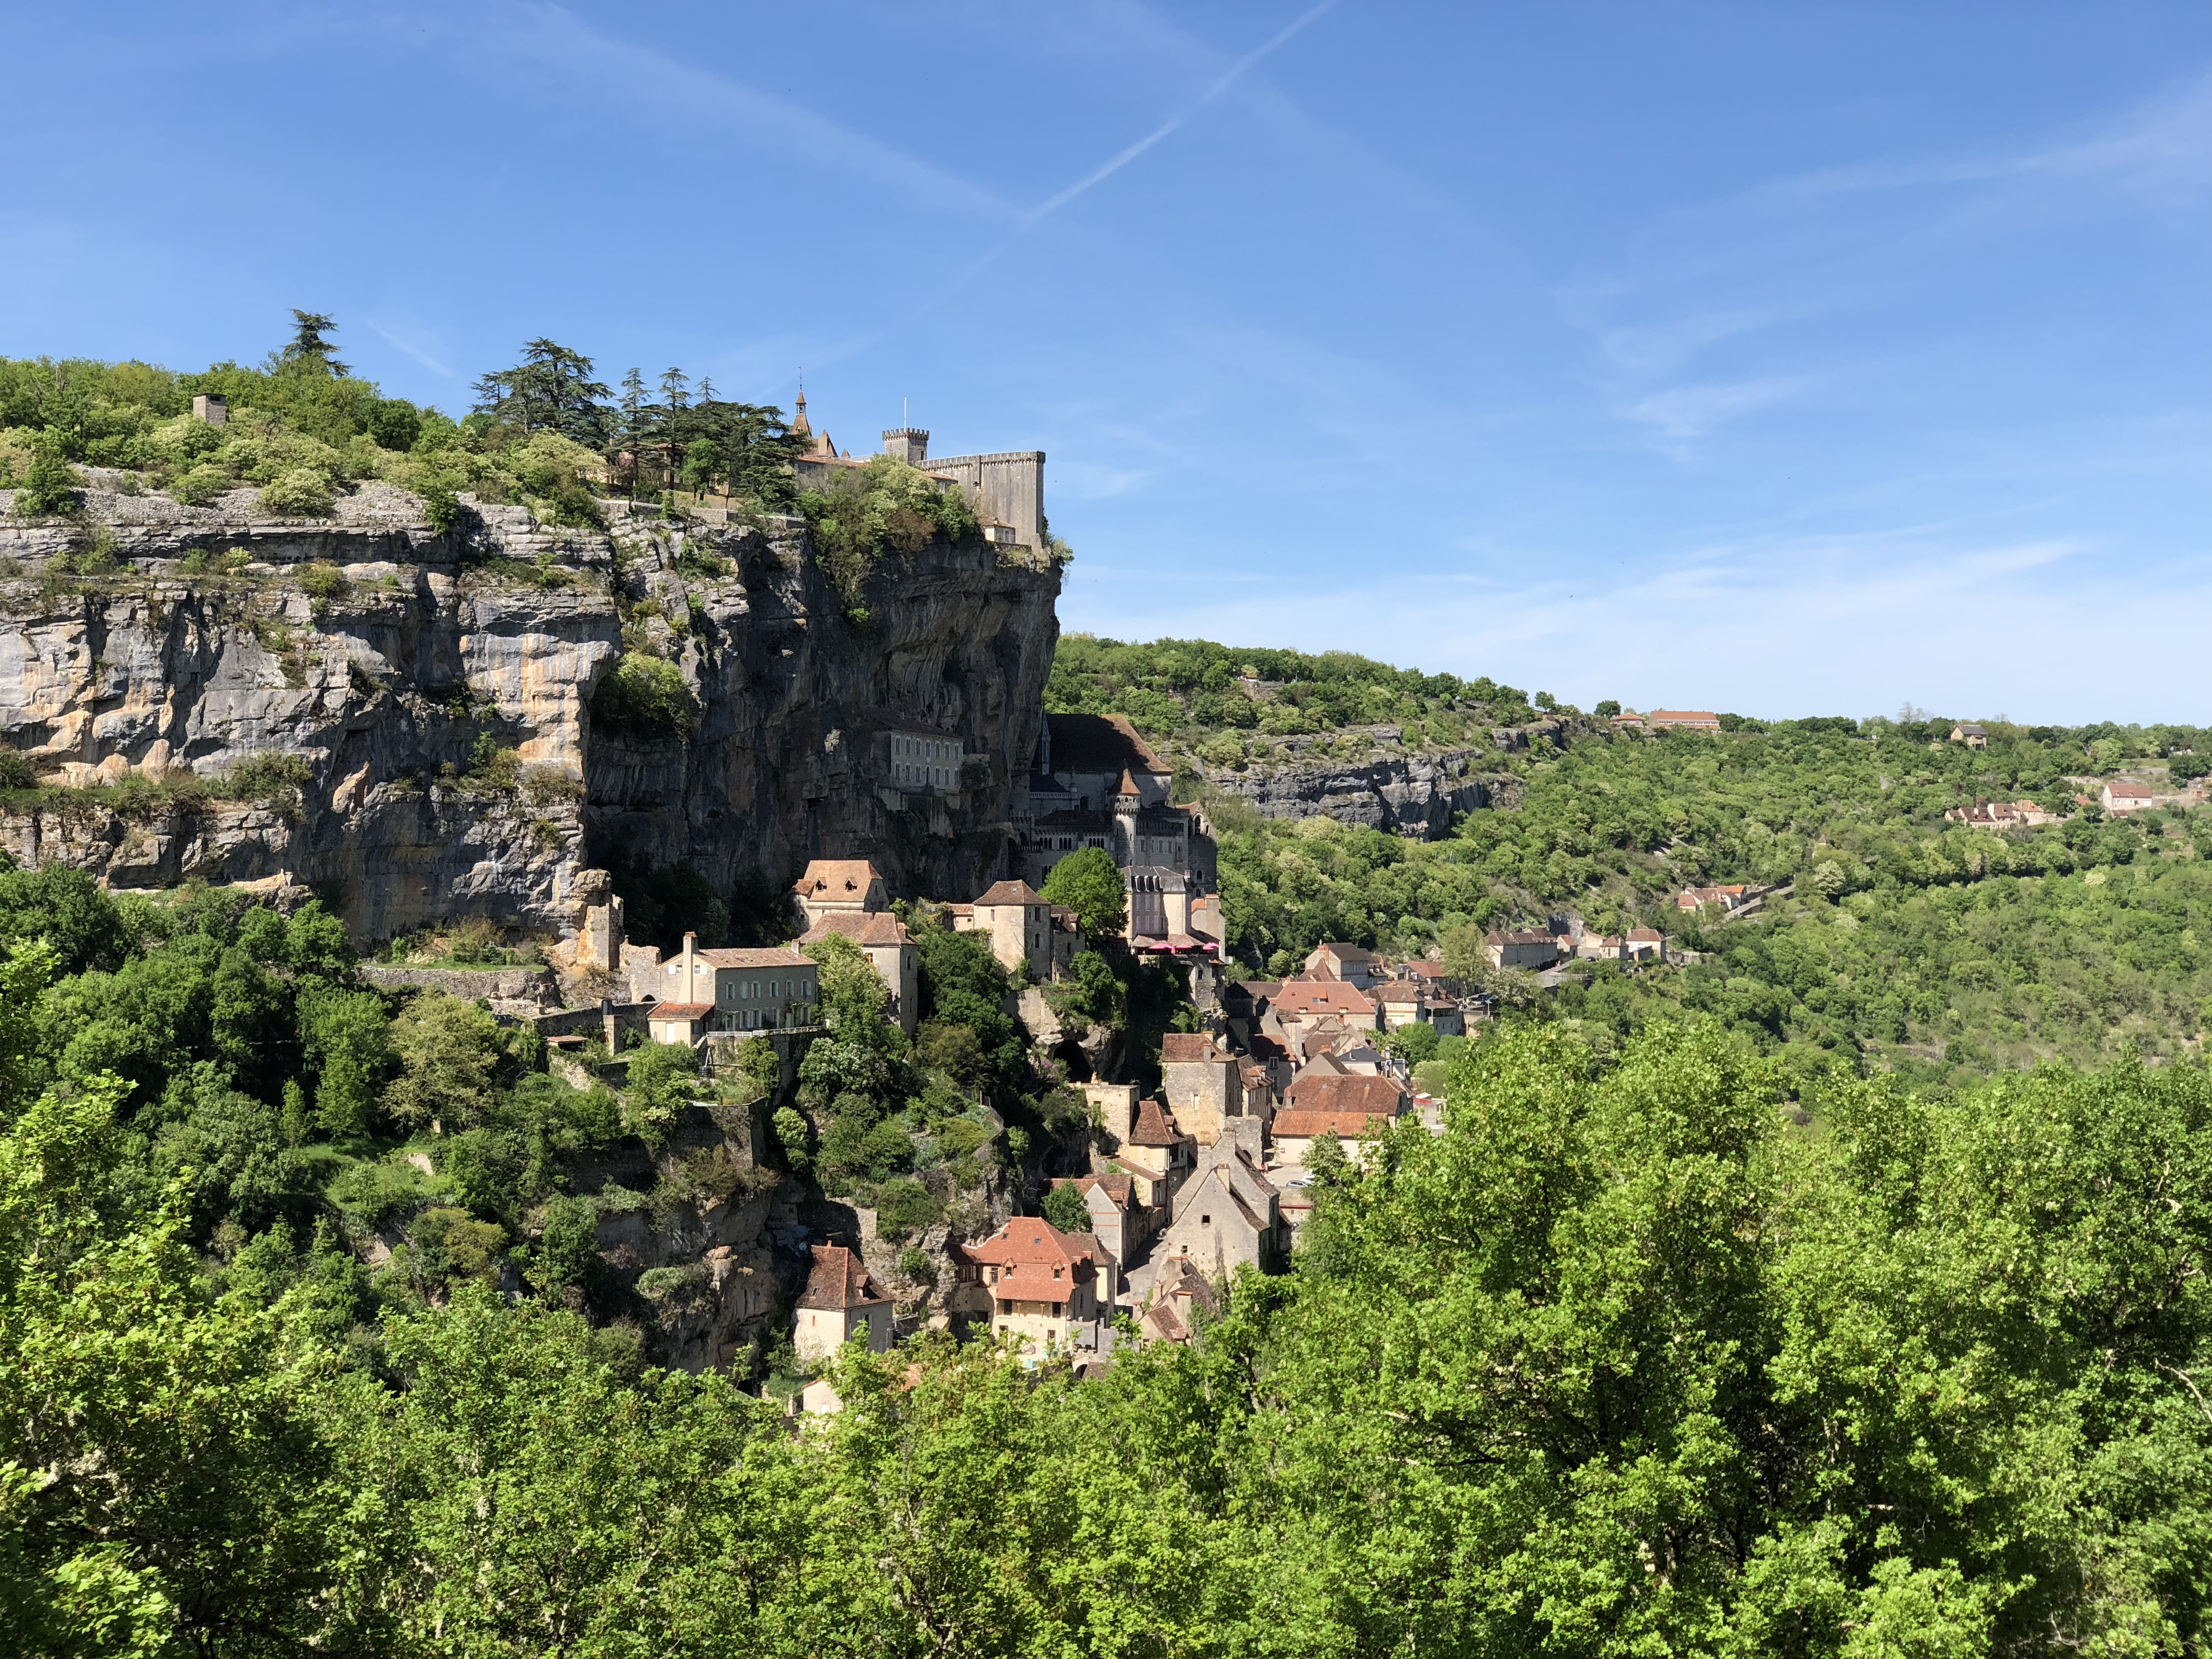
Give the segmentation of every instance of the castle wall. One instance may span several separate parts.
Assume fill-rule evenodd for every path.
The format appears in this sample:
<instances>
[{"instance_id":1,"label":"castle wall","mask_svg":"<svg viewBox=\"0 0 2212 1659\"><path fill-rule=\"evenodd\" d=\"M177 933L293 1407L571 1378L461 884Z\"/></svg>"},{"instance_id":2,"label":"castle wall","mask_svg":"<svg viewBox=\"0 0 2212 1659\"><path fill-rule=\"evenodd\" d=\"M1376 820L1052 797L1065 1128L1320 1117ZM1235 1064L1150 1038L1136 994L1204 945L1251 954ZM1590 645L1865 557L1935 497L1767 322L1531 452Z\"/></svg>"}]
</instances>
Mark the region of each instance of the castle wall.
<instances>
[{"instance_id":1,"label":"castle wall","mask_svg":"<svg viewBox=\"0 0 2212 1659\"><path fill-rule=\"evenodd\" d=\"M965 489L980 515L1012 526L1018 544L1042 550L1044 517L1042 477L1044 452L1012 452L928 459L924 465L929 472L952 476Z\"/></svg>"}]
</instances>

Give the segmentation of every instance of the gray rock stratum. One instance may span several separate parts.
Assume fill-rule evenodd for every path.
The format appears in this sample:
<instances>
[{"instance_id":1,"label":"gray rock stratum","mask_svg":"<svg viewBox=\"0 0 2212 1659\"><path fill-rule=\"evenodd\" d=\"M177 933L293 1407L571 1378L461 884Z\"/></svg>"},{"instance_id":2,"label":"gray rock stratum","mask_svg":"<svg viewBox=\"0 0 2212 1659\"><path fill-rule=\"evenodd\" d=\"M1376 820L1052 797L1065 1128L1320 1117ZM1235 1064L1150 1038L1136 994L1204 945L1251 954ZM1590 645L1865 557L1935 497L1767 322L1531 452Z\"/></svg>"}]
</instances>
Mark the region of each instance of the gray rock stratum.
<instances>
[{"instance_id":1,"label":"gray rock stratum","mask_svg":"<svg viewBox=\"0 0 2212 1659\"><path fill-rule=\"evenodd\" d=\"M0 839L19 862L79 866L119 888L165 887L193 878L326 896L364 941L471 914L533 932L568 933L605 886L610 856L646 866L686 860L726 892L746 880L788 881L810 855L873 858L897 891L967 894L1000 872L1012 786L1034 750L1042 689L1057 638L1058 566L975 542L886 557L849 618L795 518L720 527L617 521L610 533L547 528L519 507L476 507L453 535L434 532L416 497L377 483L342 500L330 520L257 519L250 490L198 508L100 488L118 477L95 473L79 523L27 526L0 518L0 738L27 757L46 787L9 793ZM592 699L627 648L673 664L696 703L694 732L641 736L595 726ZM961 737L969 757L955 789L920 796L890 787L886 733L920 724ZM482 765L495 748L517 751L520 775Z\"/></svg>"},{"instance_id":2,"label":"gray rock stratum","mask_svg":"<svg viewBox=\"0 0 2212 1659\"><path fill-rule=\"evenodd\" d=\"M1474 768L1487 751L1470 748L1381 755L1358 761L1303 763L1241 772L1192 763L1212 789L1249 801L1264 817L1299 818L1319 816L1422 840L1445 835L1456 815L1490 805L1518 805L1520 780L1510 774L1478 774Z\"/></svg>"}]
</instances>

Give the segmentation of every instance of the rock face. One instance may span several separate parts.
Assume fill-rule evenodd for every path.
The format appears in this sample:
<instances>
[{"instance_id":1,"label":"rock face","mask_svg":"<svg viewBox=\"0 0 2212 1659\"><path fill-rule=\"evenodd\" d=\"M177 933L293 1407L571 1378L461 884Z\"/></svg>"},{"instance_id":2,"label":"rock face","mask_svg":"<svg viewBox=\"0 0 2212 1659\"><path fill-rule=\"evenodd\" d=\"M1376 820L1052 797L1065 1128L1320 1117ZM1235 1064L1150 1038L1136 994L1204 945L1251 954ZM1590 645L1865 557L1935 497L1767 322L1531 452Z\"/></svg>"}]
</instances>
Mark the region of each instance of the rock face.
<instances>
[{"instance_id":1,"label":"rock face","mask_svg":"<svg viewBox=\"0 0 2212 1659\"><path fill-rule=\"evenodd\" d=\"M119 888L168 887L191 878L326 898L365 942L472 914L538 934L567 933L605 890L611 854L641 866L688 861L719 889L790 881L809 856L873 858L897 893L969 896L1001 872L1012 786L1034 751L1042 688L1057 639L1058 566L974 543L888 556L848 616L795 518L721 526L617 521L611 532L546 529L519 507L482 506L449 535L434 531L413 495L370 483L321 522L257 520L250 490L201 508L102 491L97 473L80 524L28 526L5 520L13 492L0 494L0 738L27 756L47 787L8 794L0 841L19 862L83 866ZM644 736L595 729L592 696L628 648L673 663L695 702L693 731ZM969 758L956 788L921 796L889 787L887 730L921 724L961 737Z\"/></svg>"},{"instance_id":2,"label":"rock face","mask_svg":"<svg viewBox=\"0 0 2212 1659\"><path fill-rule=\"evenodd\" d=\"M1447 834L1455 815L1493 803L1493 794L1514 779L1479 774L1473 769L1485 750L1453 748L1436 752L1389 755L1358 763L1307 763L1278 769L1240 773L1221 768L1200 768L1207 782L1220 792L1249 800L1264 817L1294 818L1320 816L1423 840Z\"/></svg>"}]
</instances>

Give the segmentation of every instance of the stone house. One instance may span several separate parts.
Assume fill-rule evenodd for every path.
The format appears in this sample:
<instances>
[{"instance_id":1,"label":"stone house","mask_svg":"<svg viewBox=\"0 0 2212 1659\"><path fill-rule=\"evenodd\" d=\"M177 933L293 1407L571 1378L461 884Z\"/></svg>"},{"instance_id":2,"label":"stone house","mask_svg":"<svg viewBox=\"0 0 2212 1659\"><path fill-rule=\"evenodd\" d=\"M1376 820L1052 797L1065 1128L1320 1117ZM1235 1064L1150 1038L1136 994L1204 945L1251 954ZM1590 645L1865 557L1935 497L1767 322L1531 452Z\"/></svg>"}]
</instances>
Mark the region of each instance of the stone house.
<instances>
[{"instance_id":1,"label":"stone house","mask_svg":"<svg viewBox=\"0 0 2212 1659\"><path fill-rule=\"evenodd\" d=\"M1228 1120L1257 1110L1260 1102L1248 1109L1238 1058L1220 1046L1212 1034L1202 1033L1168 1033L1162 1039L1163 1091L1176 1122L1203 1148L1218 1139Z\"/></svg>"},{"instance_id":2,"label":"stone house","mask_svg":"<svg viewBox=\"0 0 2212 1659\"><path fill-rule=\"evenodd\" d=\"M1279 1190L1262 1171L1261 1126L1255 1118L1232 1119L1220 1139L1203 1152L1195 1169L1175 1195L1172 1217L1155 1248L1154 1257L1164 1267L1169 1259L1182 1258L1202 1274L1224 1281L1237 1266L1249 1264L1263 1272L1276 1272L1288 1261L1291 1231L1280 1211Z\"/></svg>"},{"instance_id":3,"label":"stone house","mask_svg":"<svg viewBox=\"0 0 2212 1659\"><path fill-rule=\"evenodd\" d=\"M1351 983L1364 990L1371 988L1385 976L1382 960L1373 952L1353 945L1340 943L1322 943L1306 957L1304 965L1304 976L1311 979L1337 979Z\"/></svg>"},{"instance_id":4,"label":"stone house","mask_svg":"<svg viewBox=\"0 0 2212 1659\"><path fill-rule=\"evenodd\" d=\"M1708 905L1718 906L1724 910L1734 910L1747 902L1747 888L1741 884L1686 888L1677 896L1677 908L1683 910L1698 910Z\"/></svg>"},{"instance_id":5,"label":"stone house","mask_svg":"<svg viewBox=\"0 0 2212 1659\"><path fill-rule=\"evenodd\" d=\"M991 1324L994 1334L1012 1335L1025 1345L1050 1348L1070 1346L1077 1327L1110 1315L1114 1299L1114 1261L1094 1236L1063 1234L1038 1217L1015 1217L984 1242L966 1247L966 1255L981 1271L981 1281L992 1300Z\"/></svg>"},{"instance_id":6,"label":"stone house","mask_svg":"<svg viewBox=\"0 0 2212 1659\"><path fill-rule=\"evenodd\" d=\"M868 860L813 860L791 890L809 928L817 924L824 915L837 912L872 912L888 909L889 901L882 878Z\"/></svg>"},{"instance_id":7,"label":"stone house","mask_svg":"<svg viewBox=\"0 0 2212 1659\"><path fill-rule=\"evenodd\" d=\"M857 1333L865 1332L871 1352L884 1352L892 1344L894 1305L873 1279L859 1253L839 1245L812 1246L812 1264L808 1281L798 1302L794 1317L793 1349L802 1361L829 1358Z\"/></svg>"},{"instance_id":8,"label":"stone house","mask_svg":"<svg viewBox=\"0 0 2212 1659\"><path fill-rule=\"evenodd\" d=\"M2148 810L2157 804L2155 793L2145 786L2130 781L2117 780L2105 783L2100 792L2100 801L2105 811L2111 813L2125 813Z\"/></svg>"},{"instance_id":9,"label":"stone house","mask_svg":"<svg viewBox=\"0 0 2212 1659\"><path fill-rule=\"evenodd\" d=\"M1290 1037L1296 1040L1326 1019L1334 1019L1346 1028L1373 1031L1379 1028L1381 1015L1372 994L1343 981L1297 980L1285 982L1271 1001L1271 1012Z\"/></svg>"},{"instance_id":10,"label":"stone house","mask_svg":"<svg viewBox=\"0 0 2212 1659\"><path fill-rule=\"evenodd\" d=\"M894 726L886 729L878 739L881 748L880 765L887 793L896 797L910 794L957 795L963 790L963 742L960 737L930 726Z\"/></svg>"},{"instance_id":11,"label":"stone house","mask_svg":"<svg viewBox=\"0 0 2212 1659\"><path fill-rule=\"evenodd\" d=\"M812 1024L817 1017L818 968L812 960L790 947L698 950L693 933L685 933L682 953L663 963L652 948L626 947L624 957L635 1000L711 1006L703 1028L710 1031L751 1031L794 1029Z\"/></svg>"},{"instance_id":12,"label":"stone house","mask_svg":"<svg viewBox=\"0 0 2212 1659\"><path fill-rule=\"evenodd\" d=\"M1650 728L1678 729L1717 732L1722 729L1718 715L1710 711L1667 710L1651 710L1644 715L1644 723Z\"/></svg>"},{"instance_id":13,"label":"stone house","mask_svg":"<svg viewBox=\"0 0 2212 1659\"><path fill-rule=\"evenodd\" d=\"M1631 929L1626 936L1624 943L1624 957L1628 961L1651 961L1664 960L1664 936L1656 929L1645 927Z\"/></svg>"},{"instance_id":14,"label":"stone house","mask_svg":"<svg viewBox=\"0 0 2212 1659\"><path fill-rule=\"evenodd\" d=\"M1211 1283L1183 1256L1174 1256L1164 1261L1155 1277L1137 1328L1143 1342L1164 1341L1184 1346L1194 1340L1198 1328L1198 1310L1217 1319L1221 1312L1221 1298Z\"/></svg>"},{"instance_id":15,"label":"stone house","mask_svg":"<svg viewBox=\"0 0 2212 1659\"><path fill-rule=\"evenodd\" d=\"M1136 1178L1126 1170L1110 1170L1098 1173L1053 1179L1052 1188L1073 1187L1082 1193L1091 1219L1091 1232L1119 1267L1125 1270L1133 1255L1141 1251L1151 1238L1159 1214L1139 1197Z\"/></svg>"},{"instance_id":16,"label":"stone house","mask_svg":"<svg viewBox=\"0 0 2212 1659\"><path fill-rule=\"evenodd\" d=\"M713 1003L686 1003L664 1002L651 1006L647 1018L648 1036L653 1042L696 1047L711 1029L716 1009Z\"/></svg>"},{"instance_id":17,"label":"stone house","mask_svg":"<svg viewBox=\"0 0 2212 1659\"><path fill-rule=\"evenodd\" d=\"M1971 749L1985 749L1988 743L1988 736L1984 728L1978 723L1963 722L1954 725L1949 738L1950 742L1961 744Z\"/></svg>"},{"instance_id":18,"label":"stone house","mask_svg":"<svg viewBox=\"0 0 2212 1659\"><path fill-rule=\"evenodd\" d=\"M1136 1178L1143 1202L1158 1207L1167 1207L1193 1165L1194 1141L1182 1132L1158 1101L1147 1099L1136 1107L1133 1121L1121 1135L1115 1161Z\"/></svg>"},{"instance_id":19,"label":"stone house","mask_svg":"<svg viewBox=\"0 0 2212 1659\"><path fill-rule=\"evenodd\" d=\"M868 959L890 994L890 1012L908 1036L913 1036L918 1018L918 948L906 927L890 911L826 910L798 941L803 948L835 935L849 939Z\"/></svg>"},{"instance_id":20,"label":"stone house","mask_svg":"<svg viewBox=\"0 0 2212 1659\"><path fill-rule=\"evenodd\" d=\"M1558 939L1547 933L1534 931L1501 932L1492 930L1485 939L1492 967L1539 969L1551 967L1559 960L1561 953Z\"/></svg>"},{"instance_id":21,"label":"stone house","mask_svg":"<svg viewBox=\"0 0 2212 1659\"><path fill-rule=\"evenodd\" d=\"M1387 1127L1405 1111L1407 1099L1403 1085L1394 1077L1329 1073L1316 1070L1294 1081L1274 1124L1274 1150L1279 1166L1304 1165L1314 1139L1332 1133L1343 1144L1348 1157L1358 1157L1358 1143L1367 1133Z\"/></svg>"},{"instance_id":22,"label":"stone house","mask_svg":"<svg viewBox=\"0 0 2212 1659\"><path fill-rule=\"evenodd\" d=\"M956 931L983 933L988 936L994 957L1011 973L1027 971L1034 982L1043 983L1052 978L1054 935L1054 907L1024 881L1003 880L991 885L963 912L956 907L953 918Z\"/></svg>"}]
</instances>

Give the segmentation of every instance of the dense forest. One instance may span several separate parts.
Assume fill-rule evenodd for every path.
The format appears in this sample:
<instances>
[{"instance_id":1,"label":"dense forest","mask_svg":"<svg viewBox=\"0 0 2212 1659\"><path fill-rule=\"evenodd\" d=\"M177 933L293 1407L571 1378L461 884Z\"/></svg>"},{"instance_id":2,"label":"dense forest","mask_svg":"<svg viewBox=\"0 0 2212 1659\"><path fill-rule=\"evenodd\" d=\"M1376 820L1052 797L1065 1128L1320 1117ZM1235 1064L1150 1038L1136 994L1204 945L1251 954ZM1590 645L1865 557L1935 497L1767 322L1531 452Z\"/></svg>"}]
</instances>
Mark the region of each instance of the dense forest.
<instances>
[{"instance_id":1,"label":"dense forest","mask_svg":"<svg viewBox=\"0 0 2212 1659\"><path fill-rule=\"evenodd\" d=\"M1055 708L1126 714L1177 763L1182 795L1203 802L1218 831L1228 945L1252 972L1282 975L1323 939L1448 957L1474 979L1480 933L1576 915L1601 933L1652 925L1693 963L1628 972L1595 963L1573 969L1555 994L1510 996L1505 1023L1567 1021L1601 1050L1657 1018L1709 1015L1806 1082L1834 1069L1894 1071L1921 1087L1942 1087L2051 1057L2091 1065L2132 1046L2152 1059L2197 1051L2212 1009L2212 810L2202 805L2111 817L2076 801L2091 779L2129 774L2169 790L2205 775L2212 731L2187 726L2052 727L1990 721L1985 750L1948 742L1954 722L1908 709L1899 719L1761 720L1729 714L1722 733L1614 731L1605 718L1492 684L1398 670L1351 656L1234 650L1199 641L1131 644L1074 636L1063 642L1050 688ZM1437 740L1493 746L1481 764L1510 787L1438 841L1418 842L1322 818L1264 819L1188 764L1224 733L1386 721ZM1683 888L1720 882L1783 890L1751 913L1724 920L1676 908ZM2024 799L2065 816L2036 829L1996 830L1945 818L1979 799ZM1496 744L1493 730L1547 718L1524 747Z\"/></svg>"},{"instance_id":2,"label":"dense forest","mask_svg":"<svg viewBox=\"0 0 2212 1659\"><path fill-rule=\"evenodd\" d=\"M54 947L17 944L7 959L0 1058L0 1612L15 1650L53 1654L2187 1654L2203 1650L2212 1553L2212 1081L2197 1063L2008 1076L1934 1104L1879 1079L1837 1086L1805 1129L1779 1114L1780 1073L1712 1025L1652 1025L1601 1065L1565 1030L1517 1030L1457 1056L1443 1133L1409 1125L1328 1179L1288 1276L1243 1279L1199 1346L1129 1352L1101 1380L928 1336L878 1360L851 1346L834 1370L846 1409L800 1427L727 1374L665 1373L643 1364L634 1334L591 1321L565 1297L556 1228L524 1288L504 1290L459 1212L437 1295L362 1267L336 1206L205 1226L212 1148L154 1159L179 1097L235 1097L234 1146L273 1175L300 1152L276 1108L246 1093L262 1060L243 1044L207 1061L137 1056L137 1074L52 1071ZM313 927L253 921L309 983L331 965ZM220 964L209 988L223 1030L235 1031L238 970Z\"/></svg>"}]
</instances>

